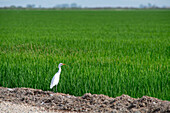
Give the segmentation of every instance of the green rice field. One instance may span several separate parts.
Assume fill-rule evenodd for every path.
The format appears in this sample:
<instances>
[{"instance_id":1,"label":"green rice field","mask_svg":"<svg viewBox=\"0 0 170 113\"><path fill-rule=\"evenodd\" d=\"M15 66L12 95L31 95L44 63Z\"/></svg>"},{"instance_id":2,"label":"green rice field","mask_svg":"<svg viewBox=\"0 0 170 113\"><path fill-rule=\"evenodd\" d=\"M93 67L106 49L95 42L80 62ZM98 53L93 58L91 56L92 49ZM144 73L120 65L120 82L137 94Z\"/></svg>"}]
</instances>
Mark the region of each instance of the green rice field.
<instances>
[{"instance_id":1,"label":"green rice field","mask_svg":"<svg viewBox=\"0 0 170 113\"><path fill-rule=\"evenodd\" d=\"M34 88L51 91L55 91L57 88L50 89L50 83L53 76L58 70L58 64L61 62L67 64L63 66L58 87L58 92L67 93L73 95L79 96L85 93L99 94L103 94L114 97L124 94L134 97L141 97L145 95L154 97L165 100L170 100L170 72L169 68L170 60L170 10L123 10L119 11L113 10L7 10L1 9L0 12L0 86L5 87L25 87Z\"/></svg>"}]
</instances>

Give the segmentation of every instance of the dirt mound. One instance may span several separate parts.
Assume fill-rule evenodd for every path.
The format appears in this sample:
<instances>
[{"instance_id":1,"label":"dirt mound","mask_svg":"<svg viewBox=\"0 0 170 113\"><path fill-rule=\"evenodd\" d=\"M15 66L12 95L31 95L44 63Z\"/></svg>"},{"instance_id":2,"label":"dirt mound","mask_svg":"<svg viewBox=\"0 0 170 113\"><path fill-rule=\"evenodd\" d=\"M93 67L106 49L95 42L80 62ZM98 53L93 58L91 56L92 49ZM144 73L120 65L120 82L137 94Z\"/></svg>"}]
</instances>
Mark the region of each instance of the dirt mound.
<instances>
[{"instance_id":1,"label":"dirt mound","mask_svg":"<svg viewBox=\"0 0 170 113\"><path fill-rule=\"evenodd\" d=\"M48 91L43 91L38 89L24 88L12 88L14 89L0 87L0 101L9 101L14 103L21 104L25 103L33 106L42 107L49 111L55 111L61 110L79 112L111 112L115 113L120 112L134 112L138 113L153 112L162 112L166 113L170 112L170 102L168 101L163 101L156 98L146 96L142 96L144 97L138 99L132 98L131 97L127 95L123 95L119 97L113 98L103 95L92 94L88 93L80 97L76 97L71 95L59 93L55 93Z\"/></svg>"}]
</instances>

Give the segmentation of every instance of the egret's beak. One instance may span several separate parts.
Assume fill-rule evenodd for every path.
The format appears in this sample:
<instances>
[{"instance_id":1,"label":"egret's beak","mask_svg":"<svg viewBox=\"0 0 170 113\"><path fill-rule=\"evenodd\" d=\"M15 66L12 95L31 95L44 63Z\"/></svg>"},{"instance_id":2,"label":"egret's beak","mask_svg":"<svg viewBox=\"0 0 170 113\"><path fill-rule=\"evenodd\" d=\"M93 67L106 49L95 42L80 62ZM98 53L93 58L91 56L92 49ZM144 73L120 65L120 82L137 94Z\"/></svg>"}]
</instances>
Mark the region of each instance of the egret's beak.
<instances>
[{"instance_id":1,"label":"egret's beak","mask_svg":"<svg viewBox=\"0 0 170 113\"><path fill-rule=\"evenodd\" d=\"M63 64L61 65L65 65L67 64Z\"/></svg>"}]
</instances>

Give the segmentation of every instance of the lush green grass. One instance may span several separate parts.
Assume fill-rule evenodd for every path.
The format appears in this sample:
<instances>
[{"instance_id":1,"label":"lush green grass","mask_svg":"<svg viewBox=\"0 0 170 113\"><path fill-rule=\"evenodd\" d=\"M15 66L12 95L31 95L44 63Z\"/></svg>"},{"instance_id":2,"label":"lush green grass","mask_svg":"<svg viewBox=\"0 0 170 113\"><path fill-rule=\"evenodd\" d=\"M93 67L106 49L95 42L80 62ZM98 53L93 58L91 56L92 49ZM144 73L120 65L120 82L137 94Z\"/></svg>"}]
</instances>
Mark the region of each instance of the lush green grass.
<instances>
[{"instance_id":1,"label":"lush green grass","mask_svg":"<svg viewBox=\"0 0 170 113\"><path fill-rule=\"evenodd\" d=\"M58 64L62 62L68 65L62 67L62 71L58 88L59 92L67 93L77 95L82 95L87 92L101 94L105 94L114 97L123 94L127 94L133 97L140 97L144 95L152 96L162 99L170 100L170 77L169 73L170 55L170 10L142 11L91 11L57 11L11 10L0 10L0 86L9 87L24 87L37 88L45 90L49 90L50 83L53 76L58 70Z\"/></svg>"}]
</instances>

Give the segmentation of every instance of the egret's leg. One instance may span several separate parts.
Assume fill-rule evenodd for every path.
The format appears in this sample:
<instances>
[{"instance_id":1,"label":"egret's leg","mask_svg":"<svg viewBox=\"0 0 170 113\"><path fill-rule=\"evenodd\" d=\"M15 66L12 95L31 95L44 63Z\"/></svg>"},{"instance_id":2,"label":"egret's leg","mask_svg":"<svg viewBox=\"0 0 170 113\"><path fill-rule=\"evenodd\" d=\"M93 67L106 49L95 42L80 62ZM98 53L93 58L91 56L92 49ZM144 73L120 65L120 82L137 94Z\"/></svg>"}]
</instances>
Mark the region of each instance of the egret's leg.
<instances>
[{"instance_id":1,"label":"egret's leg","mask_svg":"<svg viewBox=\"0 0 170 113\"><path fill-rule=\"evenodd\" d=\"M56 93L57 91L57 84L56 86Z\"/></svg>"}]
</instances>

